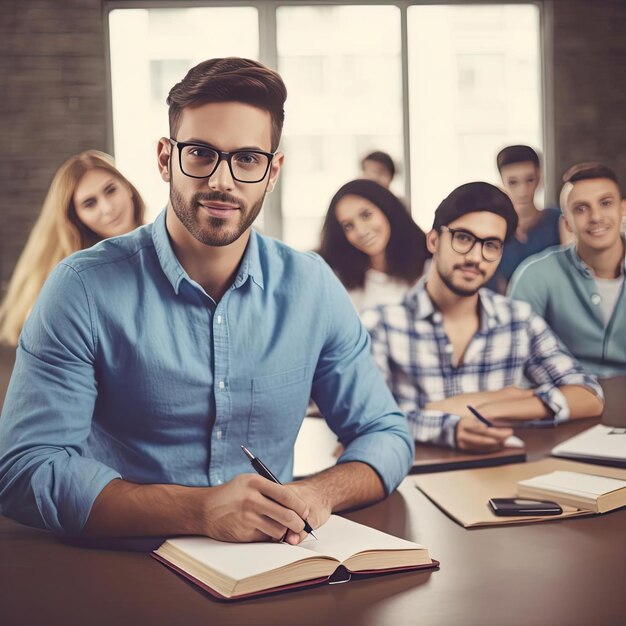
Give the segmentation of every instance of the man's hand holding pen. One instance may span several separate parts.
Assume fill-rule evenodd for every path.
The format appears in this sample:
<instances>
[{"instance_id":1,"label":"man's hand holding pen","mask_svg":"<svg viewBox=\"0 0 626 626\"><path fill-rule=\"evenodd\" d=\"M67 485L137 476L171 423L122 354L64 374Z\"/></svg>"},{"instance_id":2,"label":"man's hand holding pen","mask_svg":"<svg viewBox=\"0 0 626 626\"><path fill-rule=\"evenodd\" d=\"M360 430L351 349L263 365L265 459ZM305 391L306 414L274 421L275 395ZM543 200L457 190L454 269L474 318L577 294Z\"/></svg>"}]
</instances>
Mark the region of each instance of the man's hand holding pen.
<instances>
[{"instance_id":1,"label":"man's hand holding pen","mask_svg":"<svg viewBox=\"0 0 626 626\"><path fill-rule=\"evenodd\" d=\"M289 484L289 487L299 495L301 499L309 505L309 513L306 518L308 523L315 529L323 525L329 518L332 512L332 506L323 496L323 492L315 486L309 484L306 478ZM284 540L293 544L298 543L308 536L306 532L302 532L297 535L298 541L291 541L296 536L289 530Z\"/></svg>"},{"instance_id":2,"label":"man's hand holding pen","mask_svg":"<svg viewBox=\"0 0 626 626\"><path fill-rule=\"evenodd\" d=\"M210 497L203 498L204 506L201 505L201 517L199 521L203 530L199 533L224 541L239 542L263 541L269 539L282 540L295 545L307 537L308 533L304 532L304 520L308 520L314 527L318 526L317 520L322 517L305 497L313 497L312 493L302 489L297 485L281 485L256 474L241 474L223 485L210 488Z\"/></svg>"}]
</instances>

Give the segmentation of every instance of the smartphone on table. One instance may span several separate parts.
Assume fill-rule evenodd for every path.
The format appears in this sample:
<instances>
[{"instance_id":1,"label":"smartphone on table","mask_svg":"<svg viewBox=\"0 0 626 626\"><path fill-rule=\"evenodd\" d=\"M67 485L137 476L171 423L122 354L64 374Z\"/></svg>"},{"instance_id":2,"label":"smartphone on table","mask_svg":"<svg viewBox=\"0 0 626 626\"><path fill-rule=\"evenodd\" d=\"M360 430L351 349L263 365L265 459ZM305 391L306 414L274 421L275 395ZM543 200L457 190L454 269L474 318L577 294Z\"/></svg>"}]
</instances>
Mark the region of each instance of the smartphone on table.
<instances>
[{"instance_id":1,"label":"smartphone on table","mask_svg":"<svg viewBox=\"0 0 626 626\"><path fill-rule=\"evenodd\" d=\"M556 502L535 500L524 498L490 498L489 505L494 514L498 516L522 516L526 515L531 516L554 515L558 515L562 513L562 508Z\"/></svg>"}]
</instances>

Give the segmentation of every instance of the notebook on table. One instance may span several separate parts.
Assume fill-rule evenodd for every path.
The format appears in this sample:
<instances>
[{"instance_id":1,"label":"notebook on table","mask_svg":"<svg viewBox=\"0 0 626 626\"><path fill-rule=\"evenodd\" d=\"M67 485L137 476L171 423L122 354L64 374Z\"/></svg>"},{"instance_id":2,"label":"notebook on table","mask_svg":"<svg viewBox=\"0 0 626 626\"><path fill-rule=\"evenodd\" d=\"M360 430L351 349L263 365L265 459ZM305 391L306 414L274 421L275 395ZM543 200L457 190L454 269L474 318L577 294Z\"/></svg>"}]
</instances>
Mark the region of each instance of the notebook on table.
<instances>
[{"instance_id":1,"label":"notebook on table","mask_svg":"<svg viewBox=\"0 0 626 626\"><path fill-rule=\"evenodd\" d=\"M572 506L597 513L604 513L626 505L626 480L592 473L557 470L550 473L519 481L517 492L520 497L532 498L542 500L552 500L562 505ZM601 468L596 468L597 472L601 472ZM590 467L589 472L595 471Z\"/></svg>"},{"instance_id":2,"label":"notebook on table","mask_svg":"<svg viewBox=\"0 0 626 626\"><path fill-rule=\"evenodd\" d=\"M425 444L416 444L416 450L414 460L409 474L420 474L438 472L442 472L481 467L490 467L525 462L527 458L525 450L518 448L506 448L496 452L488 453L466 453L456 450L439 447L429 446Z\"/></svg>"},{"instance_id":3,"label":"notebook on table","mask_svg":"<svg viewBox=\"0 0 626 626\"><path fill-rule=\"evenodd\" d=\"M227 543L204 537L185 537L169 539L153 552L154 557L216 597L225 600L232 600L272 593L298 587L305 587L328 582L343 582L357 576L437 567L439 562L432 560L425 546L398 538L338 516L332 515L326 524L314 530L319 540L310 537L297 546L270 542L248 543Z\"/></svg>"},{"instance_id":4,"label":"notebook on table","mask_svg":"<svg viewBox=\"0 0 626 626\"><path fill-rule=\"evenodd\" d=\"M557 445L551 452L553 456L569 458L600 464L626 468L626 428L609 426L599 424Z\"/></svg>"}]
</instances>

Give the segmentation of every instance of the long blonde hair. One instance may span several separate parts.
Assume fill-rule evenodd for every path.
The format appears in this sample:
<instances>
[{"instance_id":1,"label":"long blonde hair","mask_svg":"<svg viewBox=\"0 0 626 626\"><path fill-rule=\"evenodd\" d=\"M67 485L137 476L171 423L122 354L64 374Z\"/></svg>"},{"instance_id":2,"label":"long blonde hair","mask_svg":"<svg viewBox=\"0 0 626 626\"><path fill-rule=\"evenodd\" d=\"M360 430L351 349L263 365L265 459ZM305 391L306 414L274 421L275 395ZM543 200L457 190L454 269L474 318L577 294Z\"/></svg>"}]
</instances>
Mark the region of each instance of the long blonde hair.
<instances>
[{"instance_id":1,"label":"long blonde hair","mask_svg":"<svg viewBox=\"0 0 626 626\"><path fill-rule=\"evenodd\" d=\"M0 307L0 341L15 346L24 323L34 304L45 281L52 270L61 260L78 250L89 247L102 239L78 219L73 199L77 184L88 171L96 168L105 170L131 189L134 212L135 226L142 225L145 207L142 199L135 187L114 167L112 157L98 150L89 150L69 158L55 174L41 211L13 273L5 298Z\"/></svg>"}]
</instances>

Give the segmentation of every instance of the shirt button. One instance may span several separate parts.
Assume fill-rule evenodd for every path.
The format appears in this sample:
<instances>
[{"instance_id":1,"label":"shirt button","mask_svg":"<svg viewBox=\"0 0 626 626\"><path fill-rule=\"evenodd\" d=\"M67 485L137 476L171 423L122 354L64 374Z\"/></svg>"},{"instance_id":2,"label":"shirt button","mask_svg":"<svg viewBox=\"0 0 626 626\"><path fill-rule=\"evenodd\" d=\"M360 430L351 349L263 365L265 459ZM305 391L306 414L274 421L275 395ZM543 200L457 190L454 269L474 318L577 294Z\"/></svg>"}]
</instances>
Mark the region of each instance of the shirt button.
<instances>
[{"instance_id":1,"label":"shirt button","mask_svg":"<svg viewBox=\"0 0 626 626\"><path fill-rule=\"evenodd\" d=\"M219 381L219 389L222 390L224 389L225 385L224 381Z\"/></svg>"},{"instance_id":2,"label":"shirt button","mask_svg":"<svg viewBox=\"0 0 626 626\"><path fill-rule=\"evenodd\" d=\"M434 321L438 323L442 321L442 317L440 313L435 313L433 317Z\"/></svg>"},{"instance_id":3,"label":"shirt button","mask_svg":"<svg viewBox=\"0 0 626 626\"><path fill-rule=\"evenodd\" d=\"M216 437L219 441L222 437L222 431L220 430L219 429L216 433Z\"/></svg>"},{"instance_id":4,"label":"shirt button","mask_svg":"<svg viewBox=\"0 0 626 626\"><path fill-rule=\"evenodd\" d=\"M447 344L445 347L445 351L448 353L452 353L453 351L453 346L451 344Z\"/></svg>"},{"instance_id":5,"label":"shirt button","mask_svg":"<svg viewBox=\"0 0 626 626\"><path fill-rule=\"evenodd\" d=\"M216 480L215 483L216 485L220 485L223 484L223 481L220 479Z\"/></svg>"},{"instance_id":6,"label":"shirt button","mask_svg":"<svg viewBox=\"0 0 626 626\"><path fill-rule=\"evenodd\" d=\"M591 302L595 305L599 305L601 302L601 296L598 294L593 294L591 297Z\"/></svg>"},{"instance_id":7,"label":"shirt button","mask_svg":"<svg viewBox=\"0 0 626 626\"><path fill-rule=\"evenodd\" d=\"M218 325L221 325L222 321L222 316L220 315L217 316L217 321Z\"/></svg>"}]
</instances>

